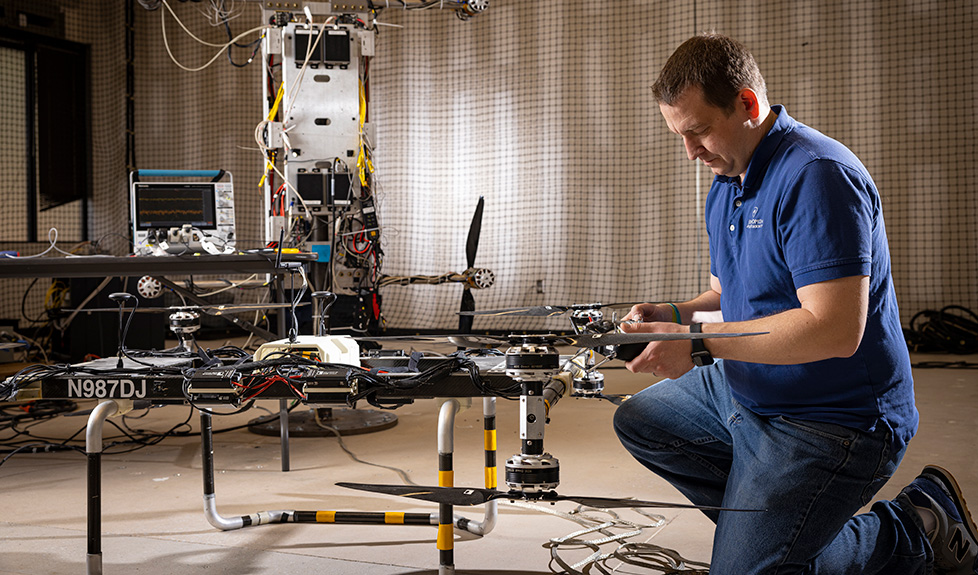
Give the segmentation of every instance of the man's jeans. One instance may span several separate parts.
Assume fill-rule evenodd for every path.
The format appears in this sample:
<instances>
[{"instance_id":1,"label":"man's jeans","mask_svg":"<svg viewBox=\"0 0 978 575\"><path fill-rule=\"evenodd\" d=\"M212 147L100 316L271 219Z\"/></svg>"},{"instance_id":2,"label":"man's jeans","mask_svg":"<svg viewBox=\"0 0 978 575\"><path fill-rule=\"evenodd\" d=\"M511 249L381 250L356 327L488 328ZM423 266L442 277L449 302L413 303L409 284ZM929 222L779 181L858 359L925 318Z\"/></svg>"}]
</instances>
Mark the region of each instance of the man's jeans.
<instances>
[{"instance_id":1,"label":"man's jeans","mask_svg":"<svg viewBox=\"0 0 978 575\"><path fill-rule=\"evenodd\" d=\"M723 377L721 361L711 366L696 368L676 380L668 380L649 387L623 403L615 414L614 427L624 447L642 464L671 483L695 504L765 510L761 512L705 512L716 524L710 574L714 575L857 574L927 575L931 572L931 552L916 514L892 501L878 501L868 513L852 517L855 512L870 501L897 468L904 452L892 453L889 428L881 422L872 433L832 424L758 416L735 402Z\"/></svg>"}]
</instances>

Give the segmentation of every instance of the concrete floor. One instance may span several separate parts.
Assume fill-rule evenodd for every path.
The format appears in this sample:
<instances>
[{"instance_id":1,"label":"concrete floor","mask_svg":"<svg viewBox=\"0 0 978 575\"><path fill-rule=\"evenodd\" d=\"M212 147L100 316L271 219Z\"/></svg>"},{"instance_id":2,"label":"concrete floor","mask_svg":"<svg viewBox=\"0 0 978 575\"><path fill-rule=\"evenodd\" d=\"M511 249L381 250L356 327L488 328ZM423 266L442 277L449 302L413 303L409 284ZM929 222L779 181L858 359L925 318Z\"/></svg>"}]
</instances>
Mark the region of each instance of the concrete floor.
<instances>
[{"instance_id":1,"label":"concrete floor","mask_svg":"<svg viewBox=\"0 0 978 575\"><path fill-rule=\"evenodd\" d=\"M437 573L439 559L433 526L302 524L268 525L221 532L210 526L203 515L199 437L172 438L129 454L103 457L102 545L104 574L286 574L331 573L375 575ZM437 511L434 504L336 488L336 481L402 483L402 477L394 470L354 461L333 438L291 438L291 471L282 472L279 439L239 430L215 434L216 491L218 512L227 518L264 510ZM0 574L78 574L86 570L86 459L81 453L19 454L0 466ZM605 401L565 398L554 409L546 438L547 450L561 461L561 493L627 497L684 502L678 492L640 467L620 446L610 426L615 406ZM897 474L878 496L890 499L928 463L938 463L953 472L967 494L978 504L978 459L973 455L978 426L978 371L917 368L915 376L921 428ZM485 538L455 531L455 564L458 573L549 573L550 551L544 544L582 529L582 524L551 512L571 512L576 505L564 502L554 506L522 506L500 503L497 526ZM400 469L418 484L437 485L436 424L439 401L423 400L396 410L399 425L386 431L343 438L348 449L363 461ZM713 525L695 510L662 510L663 526L643 528L626 541L655 543L693 560L709 561ZM483 486L481 399L456 417L455 485ZM498 449L500 474L505 459L519 451L518 403L498 400ZM125 421L130 428L163 431L188 418L195 431L200 420L188 407L168 406ZM84 417L59 417L31 429L34 435L64 439L85 426ZM650 381L619 368L606 370L606 393L633 393ZM215 419L215 431L240 424L266 412L260 409L236 416ZM591 554L588 548L562 546L560 555L571 565ZM654 519L625 509L619 519L649 525ZM613 560L606 565L620 573L651 573ZM471 519L482 520L481 507L460 511ZM119 435L113 426L105 426L106 442ZM589 515L603 521L610 517L596 512ZM927 354L914 360L945 359ZM611 552L615 544L603 544L602 551ZM946 359L978 361L977 356ZM277 403L269 402L262 407L277 410Z\"/></svg>"}]
</instances>

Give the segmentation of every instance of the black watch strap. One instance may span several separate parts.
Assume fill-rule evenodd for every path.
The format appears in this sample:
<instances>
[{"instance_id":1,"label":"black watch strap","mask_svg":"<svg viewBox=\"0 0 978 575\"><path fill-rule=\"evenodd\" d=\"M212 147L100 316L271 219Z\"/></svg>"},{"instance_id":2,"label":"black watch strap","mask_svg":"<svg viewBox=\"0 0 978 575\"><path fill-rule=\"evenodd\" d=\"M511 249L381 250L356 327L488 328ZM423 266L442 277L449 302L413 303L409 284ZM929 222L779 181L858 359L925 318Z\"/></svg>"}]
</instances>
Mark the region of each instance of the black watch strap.
<instances>
[{"instance_id":1,"label":"black watch strap","mask_svg":"<svg viewBox=\"0 0 978 575\"><path fill-rule=\"evenodd\" d=\"M706 348L703 339L692 339L692 350L691 357L695 366L705 366L713 364L714 360L711 354ZM690 333L702 333L702 323L690 323Z\"/></svg>"}]
</instances>

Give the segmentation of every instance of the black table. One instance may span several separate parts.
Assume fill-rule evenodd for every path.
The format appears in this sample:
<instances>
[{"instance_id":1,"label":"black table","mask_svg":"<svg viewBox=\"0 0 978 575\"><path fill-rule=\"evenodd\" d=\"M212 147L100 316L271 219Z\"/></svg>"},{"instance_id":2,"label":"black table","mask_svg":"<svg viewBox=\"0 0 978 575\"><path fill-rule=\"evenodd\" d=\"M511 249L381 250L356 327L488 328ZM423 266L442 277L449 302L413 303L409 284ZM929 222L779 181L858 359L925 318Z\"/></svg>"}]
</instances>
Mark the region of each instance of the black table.
<instances>
[{"instance_id":1,"label":"black table","mask_svg":"<svg viewBox=\"0 0 978 575\"><path fill-rule=\"evenodd\" d=\"M282 273L281 268L275 269L277 253L273 250L256 253L217 255L155 256L120 257L116 256L81 256L18 258L0 258L0 278L63 277L102 277L117 276L136 277L146 275L154 276L204 274L233 274ZM316 261L317 255L309 253L287 254L281 254L281 263Z\"/></svg>"}]
</instances>

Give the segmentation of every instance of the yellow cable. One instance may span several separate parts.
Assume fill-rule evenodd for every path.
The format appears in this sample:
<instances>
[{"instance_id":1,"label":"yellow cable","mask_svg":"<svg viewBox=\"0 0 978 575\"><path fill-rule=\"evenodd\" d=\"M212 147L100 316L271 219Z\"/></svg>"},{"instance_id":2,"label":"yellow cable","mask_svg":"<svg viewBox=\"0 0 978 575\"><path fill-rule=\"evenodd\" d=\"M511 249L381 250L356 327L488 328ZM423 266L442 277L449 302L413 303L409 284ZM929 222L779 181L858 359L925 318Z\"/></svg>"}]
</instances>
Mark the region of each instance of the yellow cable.
<instances>
[{"instance_id":1,"label":"yellow cable","mask_svg":"<svg viewBox=\"0 0 978 575\"><path fill-rule=\"evenodd\" d=\"M277 114L279 106L284 96L284 82L282 82L279 88L274 102L266 119L270 123ZM270 170L274 169L274 165L266 159L266 164L264 172L258 184L259 189L263 186Z\"/></svg>"},{"instance_id":2,"label":"yellow cable","mask_svg":"<svg viewBox=\"0 0 978 575\"><path fill-rule=\"evenodd\" d=\"M359 123L360 147L357 162L357 166L362 187L368 187L367 174L373 172L373 167L366 150L364 142L364 128L367 108L367 104L365 94L365 89L362 77L359 82Z\"/></svg>"},{"instance_id":3,"label":"yellow cable","mask_svg":"<svg viewBox=\"0 0 978 575\"><path fill-rule=\"evenodd\" d=\"M280 86L275 100L267 118L268 121L272 121L276 115L280 104L283 98L284 94L284 81L280 85Z\"/></svg>"}]
</instances>

